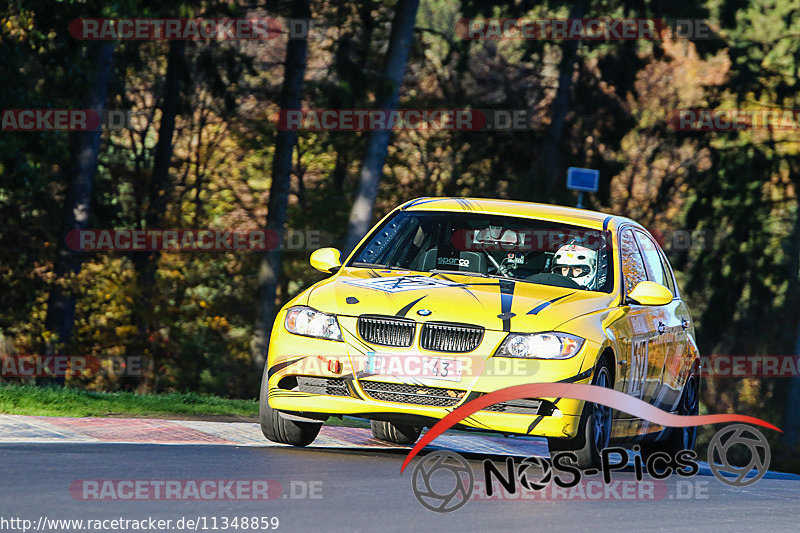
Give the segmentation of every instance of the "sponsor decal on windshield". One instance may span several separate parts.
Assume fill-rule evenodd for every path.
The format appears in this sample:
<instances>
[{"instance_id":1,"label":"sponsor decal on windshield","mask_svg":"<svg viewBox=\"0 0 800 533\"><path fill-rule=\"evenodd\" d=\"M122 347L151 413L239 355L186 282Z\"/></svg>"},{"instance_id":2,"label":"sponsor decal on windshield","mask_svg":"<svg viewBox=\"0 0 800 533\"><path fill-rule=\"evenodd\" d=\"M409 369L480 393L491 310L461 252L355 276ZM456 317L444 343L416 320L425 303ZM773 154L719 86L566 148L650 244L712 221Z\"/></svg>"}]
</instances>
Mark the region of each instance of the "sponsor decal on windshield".
<instances>
[{"instance_id":1,"label":"sponsor decal on windshield","mask_svg":"<svg viewBox=\"0 0 800 533\"><path fill-rule=\"evenodd\" d=\"M389 293L395 293L413 290L438 288L453 287L460 287L464 284L441 279L418 275L412 276L396 276L366 279L364 280L344 280L346 283L370 289L377 290Z\"/></svg>"}]
</instances>

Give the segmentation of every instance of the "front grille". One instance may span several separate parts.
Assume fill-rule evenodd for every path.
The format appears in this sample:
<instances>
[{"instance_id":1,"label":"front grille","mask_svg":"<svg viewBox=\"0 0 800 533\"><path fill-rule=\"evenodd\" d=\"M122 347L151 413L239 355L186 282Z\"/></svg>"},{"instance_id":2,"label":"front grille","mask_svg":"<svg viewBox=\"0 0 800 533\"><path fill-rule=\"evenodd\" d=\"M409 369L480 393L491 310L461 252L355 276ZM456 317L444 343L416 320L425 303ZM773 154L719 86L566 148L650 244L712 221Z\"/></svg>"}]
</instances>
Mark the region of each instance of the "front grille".
<instances>
[{"instance_id":1,"label":"front grille","mask_svg":"<svg viewBox=\"0 0 800 533\"><path fill-rule=\"evenodd\" d=\"M304 376L296 376L299 391L314 394L338 396L350 396L343 379L339 378L328 378Z\"/></svg>"},{"instance_id":2,"label":"front grille","mask_svg":"<svg viewBox=\"0 0 800 533\"><path fill-rule=\"evenodd\" d=\"M468 352L473 350L478 347L482 339L484 332L484 328L477 326L443 323L427 322L423 324L420 340L421 347L428 350L447 352Z\"/></svg>"},{"instance_id":3,"label":"front grille","mask_svg":"<svg viewBox=\"0 0 800 533\"><path fill-rule=\"evenodd\" d=\"M452 406L458 403L463 397L466 392L452 389L430 387L393 383L366 381L361 380L360 383L365 392L374 399L382 401L411 404L444 407Z\"/></svg>"},{"instance_id":4,"label":"front grille","mask_svg":"<svg viewBox=\"0 0 800 533\"><path fill-rule=\"evenodd\" d=\"M391 317L369 316L362 316L358 318L358 330L361 337L367 342L378 345L398 347L407 347L411 346L415 331L416 323L412 320Z\"/></svg>"},{"instance_id":5,"label":"front grille","mask_svg":"<svg viewBox=\"0 0 800 533\"><path fill-rule=\"evenodd\" d=\"M495 404L484 408L483 411L500 412L505 413L538 415L543 401L530 399L521 399Z\"/></svg>"}]
</instances>

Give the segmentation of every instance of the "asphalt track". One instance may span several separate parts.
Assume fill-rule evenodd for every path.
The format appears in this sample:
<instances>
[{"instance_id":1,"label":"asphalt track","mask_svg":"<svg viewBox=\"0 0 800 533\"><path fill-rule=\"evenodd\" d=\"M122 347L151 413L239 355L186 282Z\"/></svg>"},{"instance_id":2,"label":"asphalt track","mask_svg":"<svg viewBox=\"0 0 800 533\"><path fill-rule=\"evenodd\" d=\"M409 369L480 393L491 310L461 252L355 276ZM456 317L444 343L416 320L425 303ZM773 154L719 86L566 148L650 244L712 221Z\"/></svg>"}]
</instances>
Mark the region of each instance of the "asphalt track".
<instances>
[{"instance_id":1,"label":"asphalt track","mask_svg":"<svg viewBox=\"0 0 800 533\"><path fill-rule=\"evenodd\" d=\"M322 440L323 445L301 449L258 443L197 443L197 434L169 444L148 444L141 435L151 433L150 441L169 440L151 421L115 421L110 427L127 428L131 439L140 438L142 443L113 443L116 437L99 443L96 428L93 440L82 441L73 434L61 439L45 433L48 418L3 416L0 422L0 519L29 518L35 526L40 517L51 519L172 519L205 517L206 531L212 531L212 517L220 525L223 517L279 517L279 531L545 531L687 531L797 531L800 520L800 477L770 473L749 488L730 487L717 480L704 466L696 477L679 481L675 475L658 485L654 498L627 499L612 490L600 498L581 497L580 493L550 499L494 501L474 499L450 513L435 513L420 506L411 489L412 468L399 473L407 450L383 446L364 437L362 429L330 428L340 441ZM240 501L86 500L69 487L84 480L219 480L262 479L278 481L280 489L270 501ZM465 436L477 443L474 449L468 440L448 442L468 458L476 479L482 479L482 454L473 450L491 446L493 442ZM511 440L504 448L518 448L522 456L542 447L540 442ZM240 425L204 423L207 431L242 433ZM635 485L633 471L615 472L614 481ZM39 434L30 433L30 426L38 426Z\"/></svg>"}]
</instances>

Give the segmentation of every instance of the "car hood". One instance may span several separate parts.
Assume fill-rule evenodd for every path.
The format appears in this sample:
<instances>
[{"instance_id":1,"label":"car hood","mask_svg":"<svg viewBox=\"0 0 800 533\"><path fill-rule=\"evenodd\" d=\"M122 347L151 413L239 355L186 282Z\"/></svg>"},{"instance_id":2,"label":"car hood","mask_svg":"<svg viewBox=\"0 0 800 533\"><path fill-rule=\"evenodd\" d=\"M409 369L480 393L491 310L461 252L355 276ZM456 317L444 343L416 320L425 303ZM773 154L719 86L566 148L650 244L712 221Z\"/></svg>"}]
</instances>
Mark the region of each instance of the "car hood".
<instances>
[{"instance_id":1,"label":"car hood","mask_svg":"<svg viewBox=\"0 0 800 533\"><path fill-rule=\"evenodd\" d=\"M611 294L542 285L508 279L489 278L451 273L433 275L421 272L354 268L344 268L338 274L314 287L309 296L308 305L322 311L347 316L370 314L400 316L422 321L455 322L480 325L490 330L523 332L552 330L570 319L607 308L613 299Z\"/></svg>"}]
</instances>

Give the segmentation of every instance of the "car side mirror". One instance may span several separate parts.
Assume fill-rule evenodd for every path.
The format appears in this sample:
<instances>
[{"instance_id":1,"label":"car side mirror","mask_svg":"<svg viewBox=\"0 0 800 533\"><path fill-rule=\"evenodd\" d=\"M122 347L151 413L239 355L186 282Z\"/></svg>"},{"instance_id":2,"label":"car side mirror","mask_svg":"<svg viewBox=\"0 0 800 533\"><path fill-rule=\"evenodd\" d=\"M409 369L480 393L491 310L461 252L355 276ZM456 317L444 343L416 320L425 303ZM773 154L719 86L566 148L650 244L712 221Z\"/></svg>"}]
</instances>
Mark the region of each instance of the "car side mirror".
<instances>
[{"instance_id":1,"label":"car side mirror","mask_svg":"<svg viewBox=\"0 0 800 533\"><path fill-rule=\"evenodd\" d=\"M339 250L335 248L328 247L315 250L311 255L309 260L312 267L322 272L329 273L335 273L341 266L341 254Z\"/></svg>"},{"instance_id":2,"label":"car side mirror","mask_svg":"<svg viewBox=\"0 0 800 533\"><path fill-rule=\"evenodd\" d=\"M630 302L639 305L654 306L665 305L672 301L674 297L671 291L666 287L660 284L650 281L642 281L636 285L632 291L628 294L627 299Z\"/></svg>"}]
</instances>

